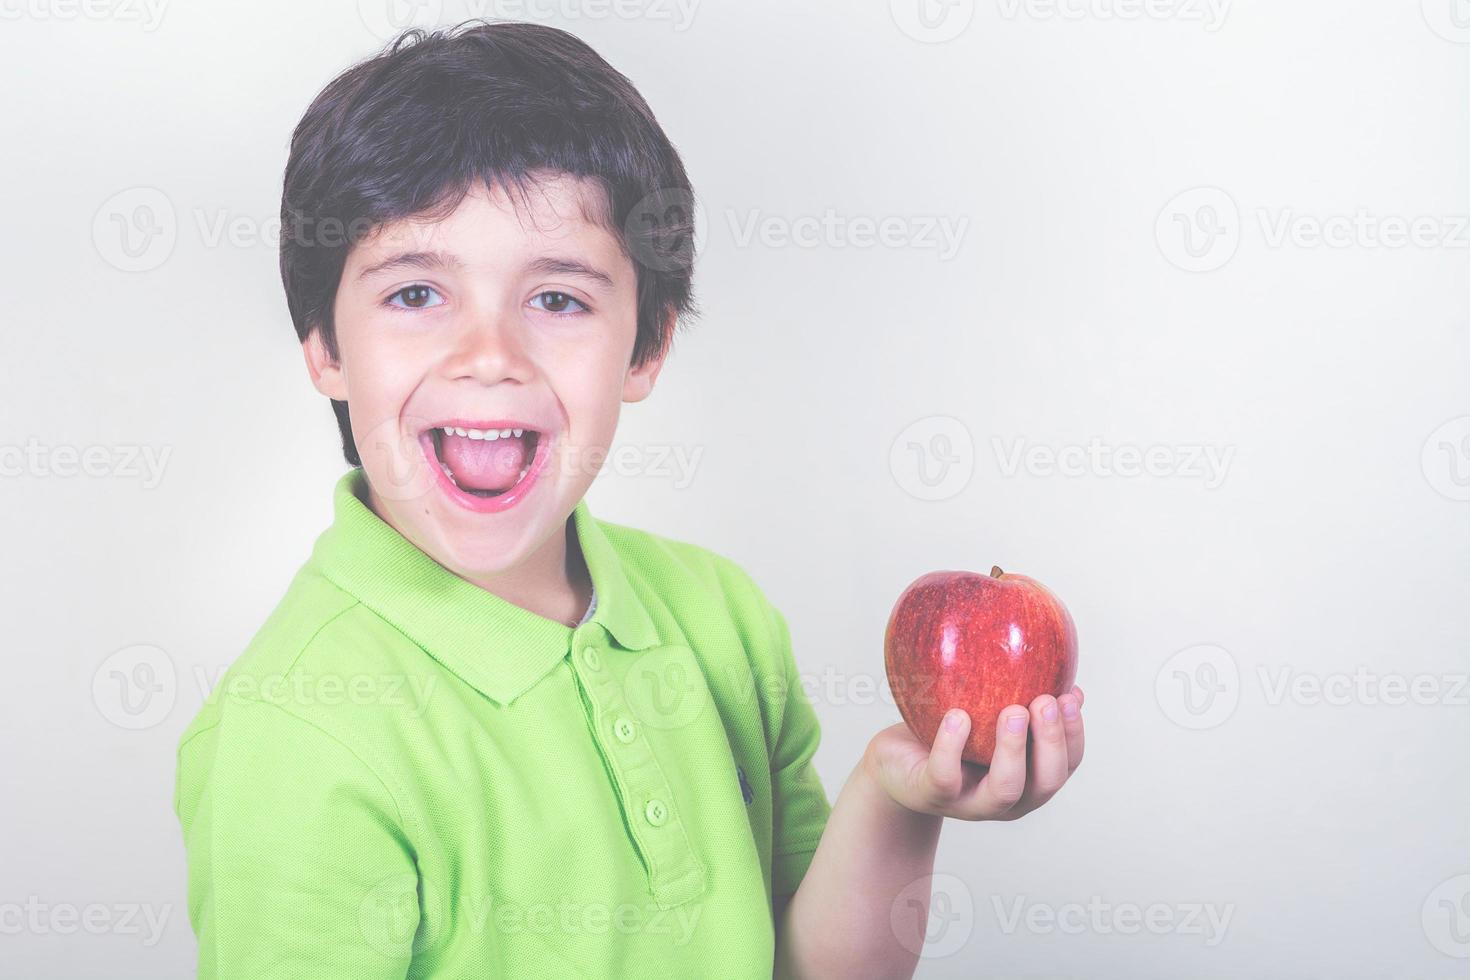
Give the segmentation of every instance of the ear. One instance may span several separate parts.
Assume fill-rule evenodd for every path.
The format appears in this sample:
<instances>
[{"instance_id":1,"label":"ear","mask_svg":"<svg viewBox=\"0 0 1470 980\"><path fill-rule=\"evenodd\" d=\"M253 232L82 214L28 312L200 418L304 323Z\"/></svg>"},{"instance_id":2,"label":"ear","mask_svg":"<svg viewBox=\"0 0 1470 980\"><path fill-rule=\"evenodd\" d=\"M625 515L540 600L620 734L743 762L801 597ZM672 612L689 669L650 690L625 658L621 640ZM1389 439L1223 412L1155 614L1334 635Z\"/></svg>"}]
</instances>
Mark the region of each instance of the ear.
<instances>
[{"instance_id":1,"label":"ear","mask_svg":"<svg viewBox=\"0 0 1470 980\"><path fill-rule=\"evenodd\" d=\"M314 328L302 344L303 352L312 383L319 392L335 400L347 401L347 392L345 373L339 363L331 357L322 338L320 328Z\"/></svg>"},{"instance_id":2,"label":"ear","mask_svg":"<svg viewBox=\"0 0 1470 980\"><path fill-rule=\"evenodd\" d=\"M638 366L630 368L625 377L622 400L629 403L643 401L651 392L668 354L671 344L665 344L663 351ZM671 338L676 314L670 312L665 319L663 335Z\"/></svg>"}]
</instances>

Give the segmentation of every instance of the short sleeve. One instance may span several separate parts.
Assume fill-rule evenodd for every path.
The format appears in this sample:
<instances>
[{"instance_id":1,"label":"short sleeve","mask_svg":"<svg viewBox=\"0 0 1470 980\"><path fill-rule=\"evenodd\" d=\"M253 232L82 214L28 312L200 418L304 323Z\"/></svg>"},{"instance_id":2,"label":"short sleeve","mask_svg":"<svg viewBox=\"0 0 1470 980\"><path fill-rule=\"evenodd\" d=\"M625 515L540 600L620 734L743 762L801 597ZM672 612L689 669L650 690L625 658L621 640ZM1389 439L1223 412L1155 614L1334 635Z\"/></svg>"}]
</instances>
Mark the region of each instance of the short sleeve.
<instances>
[{"instance_id":1,"label":"short sleeve","mask_svg":"<svg viewBox=\"0 0 1470 980\"><path fill-rule=\"evenodd\" d=\"M784 673L784 683L767 687L781 696L779 728L771 752L771 777L773 808L772 865L772 891L775 896L794 894L810 863L832 809L812 761L822 735L817 716L806 695L797 672L787 625L779 611L767 604L774 640L773 665Z\"/></svg>"},{"instance_id":2,"label":"short sleeve","mask_svg":"<svg viewBox=\"0 0 1470 980\"><path fill-rule=\"evenodd\" d=\"M416 869L392 797L374 772L348 747L310 721L275 703L237 698L226 700L218 723L195 734L180 746L176 803L187 849L189 916L199 942L199 978L355 978L404 977L410 963L419 916Z\"/></svg>"}]
</instances>

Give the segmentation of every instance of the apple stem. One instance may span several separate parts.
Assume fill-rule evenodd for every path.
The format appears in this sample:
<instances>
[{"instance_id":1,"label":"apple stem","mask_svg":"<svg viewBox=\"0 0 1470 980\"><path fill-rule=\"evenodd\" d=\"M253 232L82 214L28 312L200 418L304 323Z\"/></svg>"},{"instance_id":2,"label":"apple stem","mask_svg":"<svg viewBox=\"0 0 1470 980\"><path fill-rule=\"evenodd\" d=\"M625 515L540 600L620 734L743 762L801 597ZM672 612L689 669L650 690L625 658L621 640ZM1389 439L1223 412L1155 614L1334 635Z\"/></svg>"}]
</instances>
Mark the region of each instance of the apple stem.
<instances>
[{"instance_id":1,"label":"apple stem","mask_svg":"<svg viewBox=\"0 0 1470 980\"><path fill-rule=\"evenodd\" d=\"M991 573L991 577L998 579L1004 574L1000 566L997 565L992 567Z\"/></svg>"}]
</instances>

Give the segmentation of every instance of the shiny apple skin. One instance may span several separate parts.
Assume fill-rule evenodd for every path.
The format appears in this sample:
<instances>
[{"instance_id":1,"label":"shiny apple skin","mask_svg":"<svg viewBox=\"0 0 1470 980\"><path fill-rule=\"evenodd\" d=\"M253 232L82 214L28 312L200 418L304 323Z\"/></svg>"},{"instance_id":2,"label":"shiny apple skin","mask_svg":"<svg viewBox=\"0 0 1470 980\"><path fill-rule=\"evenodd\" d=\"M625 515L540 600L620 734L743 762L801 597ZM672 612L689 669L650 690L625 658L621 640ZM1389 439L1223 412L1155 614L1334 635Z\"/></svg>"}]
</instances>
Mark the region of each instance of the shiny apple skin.
<instances>
[{"instance_id":1,"label":"shiny apple skin","mask_svg":"<svg viewBox=\"0 0 1470 980\"><path fill-rule=\"evenodd\" d=\"M955 706L967 710L972 726L961 758L988 766L995 748L995 729L1000 712L1012 703L1026 706L1043 693L1059 697L1073 689L1078 659L1075 624L1062 602L1042 584L1030 577L996 570L990 575L966 571L935 571L919 577L898 597L885 633L885 662L888 679L901 715L915 736L931 746L944 713Z\"/></svg>"}]
</instances>

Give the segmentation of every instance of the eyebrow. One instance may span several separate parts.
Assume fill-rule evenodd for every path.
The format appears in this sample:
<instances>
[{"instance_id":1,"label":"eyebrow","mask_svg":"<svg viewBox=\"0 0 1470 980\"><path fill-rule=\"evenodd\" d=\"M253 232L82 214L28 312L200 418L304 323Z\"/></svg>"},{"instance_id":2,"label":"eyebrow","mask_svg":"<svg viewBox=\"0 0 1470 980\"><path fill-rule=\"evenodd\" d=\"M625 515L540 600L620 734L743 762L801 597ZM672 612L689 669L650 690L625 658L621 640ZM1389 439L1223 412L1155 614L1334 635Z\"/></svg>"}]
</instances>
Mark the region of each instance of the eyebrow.
<instances>
[{"instance_id":1,"label":"eyebrow","mask_svg":"<svg viewBox=\"0 0 1470 980\"><path fill-rule=\"evenodd\" d=\"M527 266L528 271L542 275L570 275L590 280L611 290L615 286L612 278L602 271L578 260L559 256L546 256L536 259Z\"/></svg>"},{"instance_id":2,"label":"eyebrow","mask_svg":"<svg viewBox=\"0 0 1470 980\"><path fill-rule=\"evenodd\" d=\"M464 266L457 258L450 254L437 251L412 251L397 254L364 269L357 278L358 283L384 272L406 267L423 268L437 268L452 271L460 269Z\"/></svg>"},{"instance_id":3,"label":"eyebrow","mask_svg":"<svg viewBox=\"0 0 1470 980\"><path fill-rule=\"evenodd\" d=\"M465 266L459 259L451 254L437 251L412 251L393 255L364 269L356 279L360 282L387 271L403 268L436 268L451 271L461 270ZM559 256L543 256L529 263L526 268L528 272L540 275L572 275L589 280L607 289L614 288L613 279L606 273L577 259Z\"/></svg>"}]
</instances>

